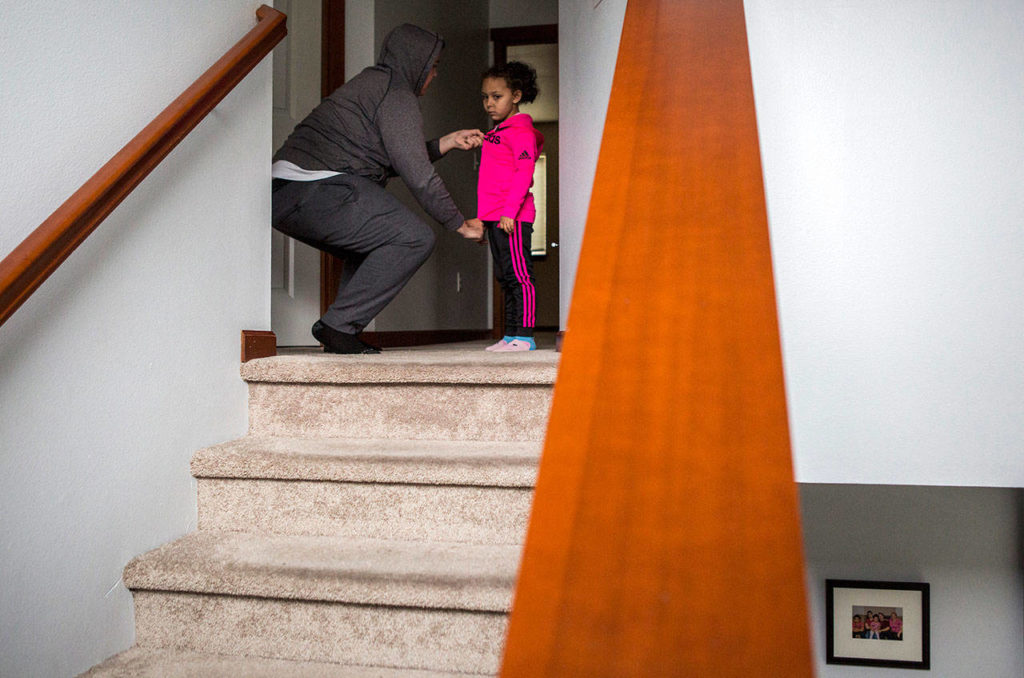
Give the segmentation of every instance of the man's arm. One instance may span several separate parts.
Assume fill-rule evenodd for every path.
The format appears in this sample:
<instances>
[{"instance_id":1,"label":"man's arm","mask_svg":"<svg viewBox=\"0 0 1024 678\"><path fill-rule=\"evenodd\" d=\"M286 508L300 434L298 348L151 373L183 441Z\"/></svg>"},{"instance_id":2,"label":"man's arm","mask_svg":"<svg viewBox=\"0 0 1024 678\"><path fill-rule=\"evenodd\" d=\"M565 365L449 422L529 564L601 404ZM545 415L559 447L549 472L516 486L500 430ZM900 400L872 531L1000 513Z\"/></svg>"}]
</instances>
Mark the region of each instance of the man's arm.
<instances>
[{"instance_id":1,"label":"man's arm","mask_svg":"<svg viewBox=\"0 0 1024 678\"><path fill-rule=\"evenodd\" d=\"M450 230L458 230L466 221L455 204L443 182L432 165L422 130L422 118L416 98L411 92L393 91L385 98L380 107L377 122L385 148L395 171L403 180L417 201L429 215Z\"/></svg>"},{"instance_id":2,"label":"man's arm","mask_svg":"<svg viewBox=\"0 0 1024 678\"><path fill-rule=\"evenodd\" d=\"M440 138L427 141L427 152L431 163L435 162L453 149L470 150L478 147L482 144L483 132L475 129L469 129L452 132Z\"/></svg>"}]
</instances>

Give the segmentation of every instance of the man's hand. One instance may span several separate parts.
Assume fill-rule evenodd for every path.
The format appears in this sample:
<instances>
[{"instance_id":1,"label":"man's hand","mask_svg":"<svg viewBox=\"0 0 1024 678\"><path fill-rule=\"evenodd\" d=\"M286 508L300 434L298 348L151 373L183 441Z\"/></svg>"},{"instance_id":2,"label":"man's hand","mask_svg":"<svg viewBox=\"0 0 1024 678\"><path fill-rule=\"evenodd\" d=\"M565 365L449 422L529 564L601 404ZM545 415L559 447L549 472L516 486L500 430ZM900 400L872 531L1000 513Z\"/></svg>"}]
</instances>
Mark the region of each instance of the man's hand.
<instances>
[{"instance_id":1,"label":"man's hand","mask_svg":"<svg viewBox=\"0 0 1024 678\"><path fill-rule=\"evenodd\" d=\"M453 132L446 135L441 138L439 144L439 149L442 155L455 148L462 150L468 150L482 146L483 136L483 132L477 129L467 129Z\"/></svg>"},{"instance_id":2,"label":"man's hand","mask_svg":"<svg viewBox=\"0 0 1024 678\"><path fill-rule=\"evenodd\" d=\"M480 219L474 218L465 221L456 231L465 238L472 240L481 244L485 243L485 234L483 222Z\"/></svg>"}]
</instances>

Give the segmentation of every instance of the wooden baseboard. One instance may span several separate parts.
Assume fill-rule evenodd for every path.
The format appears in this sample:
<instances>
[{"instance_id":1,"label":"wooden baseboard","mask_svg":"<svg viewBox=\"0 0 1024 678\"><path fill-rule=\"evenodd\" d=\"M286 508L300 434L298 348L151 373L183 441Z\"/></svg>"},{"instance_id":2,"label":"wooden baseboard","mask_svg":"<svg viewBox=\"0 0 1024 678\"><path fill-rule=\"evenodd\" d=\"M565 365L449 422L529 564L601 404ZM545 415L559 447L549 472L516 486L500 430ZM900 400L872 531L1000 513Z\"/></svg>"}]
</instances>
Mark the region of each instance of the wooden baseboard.
<instances>
[{"instance_id":1,"label":"wooden baseboard","mask_svg":"<svg viewBox=\"0 0 1024 678\"><path fill-rule=\"evenodd\" d=\"M277 348L276 335L271 331L241 330L241 362L244 363L250 360L259 358L277 356Z\"/></svg>"},{"instance_id":2,"label":"wooden baseboard","mask_svg":"<svg viewBox=\"0 0 1024 678\"><path fill-rule=\"evenodd\" d=\"M555 352L561 352L564 338L565 334L565 331L557 331L555 338Z\"/></svg>"},{"instance_id":3,"label":"wooden baseboard","mask_svg":"<svg viewBox=\"0 0 1024 678\"><path fill-rule=\"evenodd\" d=\"M364 332L359 336L365 342L383 348L403 347L482 340L491 339L491 329L481 329L479 330L429 330L407 331Z\"/></svg>"}]
</instances>

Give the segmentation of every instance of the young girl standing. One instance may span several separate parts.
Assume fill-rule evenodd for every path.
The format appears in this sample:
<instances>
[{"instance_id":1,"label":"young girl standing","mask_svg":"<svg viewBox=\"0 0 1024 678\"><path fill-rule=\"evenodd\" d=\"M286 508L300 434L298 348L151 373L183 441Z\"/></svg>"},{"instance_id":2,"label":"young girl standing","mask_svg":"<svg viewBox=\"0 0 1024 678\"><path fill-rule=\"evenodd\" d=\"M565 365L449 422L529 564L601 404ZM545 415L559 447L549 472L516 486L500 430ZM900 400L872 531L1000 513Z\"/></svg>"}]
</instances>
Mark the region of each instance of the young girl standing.
<instances>
[{"instance_id":1,"label":"young girl standing","mask_svg":"<svg viewBox=\"0 0 1024 678\"><path fill-rule=\"evenodd\" d=\"M484 137L478 184L478 216L485 224L495 265L495 275L503 291L505 306L504 338L485 350L506 352L536 350L534 337L536 302L531 256L531 236L536 212L531 189L535 163L543 147L543 135L533 128L531 116L519 112L519 105L532 102L538 94L535 70L522 62L510 62L487 70L482 76L482 95L484 108L496 125Z\"/></svg>"}]
</instances>

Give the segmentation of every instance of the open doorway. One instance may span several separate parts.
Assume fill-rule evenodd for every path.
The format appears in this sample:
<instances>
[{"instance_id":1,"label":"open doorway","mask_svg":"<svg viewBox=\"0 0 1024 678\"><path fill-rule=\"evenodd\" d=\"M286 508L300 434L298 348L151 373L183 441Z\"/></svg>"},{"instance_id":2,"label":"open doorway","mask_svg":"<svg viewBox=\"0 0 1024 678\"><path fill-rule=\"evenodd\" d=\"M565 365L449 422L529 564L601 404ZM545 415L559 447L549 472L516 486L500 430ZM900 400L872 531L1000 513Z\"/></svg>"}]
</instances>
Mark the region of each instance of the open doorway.
<instances>
[{"instance_id":1,"label":"open doorway","mask_svg":"<svg viewBox=\"0 0 1024 678\"><path fill-rule=\"evenodd\" d=\"M275 0L274 7L288 16L288 35L273 51L273 150L277 150L298 123L330 93L345 81L345 0ZM272 263L271 326L281 347L316 346L309 329L315 319L324 313L333 298L342 263L334 257L272 230Z\"/></svg>"},{"instance_id":2,"label":"open doorway","mask_svg":"<svg viewBox=\"0 0 1024 678\"><path fill-rule=\"evenodd\" d=\"M327 84L326 79L338 69L327 62L321 48L321 38L328 33L327 27L335 28L331 22L332 8L340 4L342 20L344 16L344 0L275 0L274 7L287 15L288 36L273 50L273 105L272 109L273 149L277 150L298 123L319 104ZM323 284L321 277L323 258L319 251L271 229L271 328L276 336L278 347L316 346L310 331L311 325L322 311Z\"/></svg>"},{"instance_id":3,"label":"open doorway","mask_svg":"<svg viewBox=\"0 0 1024 678\"><path fill-rule=\"evenodd\" d=\"M442 76L431 93L421 101L427 138L465 127L482 127L485 119L479 103L478 75L488 66L488 34L494 42L494 58L516 58L535 65L542 77L542 94L536 105L546 104L555 113L530 111L546 139L544 167L546 234L537 243L534 262L538 289L538 329L558 329L558 250L557 24L489 30L487 5L466 6L459 0L433 0L421 3L390 0L275 0L275 6L289 15L289 39L274 56L275 150L279 146L278 127L287 127L284 136L325 96L345 82L347 52L349 76L374 62L377 45L390 27L405 22L420 24L449 36ZM487 248L462 247L447 234L438 233L439 244L432 257L396 299L367 327L366 340L386 347L483 339L501 329L500 300L492 325ZM309 327L334 298L341 267L339 261L274 233L273 261L272 326L280 346L314 346ZM469 215L475 208L476 164L471 154L450 154L436 166L458 205ZM405 202L411 200L400 181L392 181L389 187ZM533 51L548 49L548 56Z\"/></svg>"}]
</instances>

